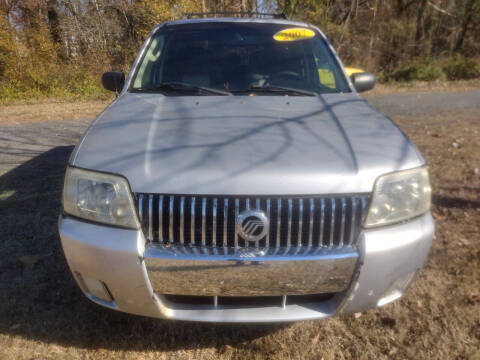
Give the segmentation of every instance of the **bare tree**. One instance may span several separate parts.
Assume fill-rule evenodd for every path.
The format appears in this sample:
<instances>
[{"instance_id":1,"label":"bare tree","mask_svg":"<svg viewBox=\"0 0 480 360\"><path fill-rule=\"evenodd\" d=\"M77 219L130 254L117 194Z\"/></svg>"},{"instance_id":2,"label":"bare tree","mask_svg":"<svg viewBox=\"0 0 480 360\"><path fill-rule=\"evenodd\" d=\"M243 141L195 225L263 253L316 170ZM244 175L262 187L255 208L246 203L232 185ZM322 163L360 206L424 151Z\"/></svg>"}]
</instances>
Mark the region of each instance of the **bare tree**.
<instances>
[{"instance_id":1,"label":"bare tree","mask_svg":"<svg viewBox=\"0 0 480 360\"><path fill-rule=\"evenodd\" d=\"M465 6L464 11L463 18L461 22L461 29L455 43L454 51L457 52L461 51L463 43L470 25L473 19L475 14L480 10L480 8L478 0L467 0Z\"/></svg>"},{"instance_id":2,"label":"bare tree","mask_svg":"<svg viewBox=\"0 0 480 360\"><path fill-rule=\"evenodd\" d=\"M419 0L419 4L417 12L416 27L414 47L414 56L419 56L421 52L421 42L423 37L424 31L424 16L427 3L427 0Z\"/></svg>"}]
</instances>

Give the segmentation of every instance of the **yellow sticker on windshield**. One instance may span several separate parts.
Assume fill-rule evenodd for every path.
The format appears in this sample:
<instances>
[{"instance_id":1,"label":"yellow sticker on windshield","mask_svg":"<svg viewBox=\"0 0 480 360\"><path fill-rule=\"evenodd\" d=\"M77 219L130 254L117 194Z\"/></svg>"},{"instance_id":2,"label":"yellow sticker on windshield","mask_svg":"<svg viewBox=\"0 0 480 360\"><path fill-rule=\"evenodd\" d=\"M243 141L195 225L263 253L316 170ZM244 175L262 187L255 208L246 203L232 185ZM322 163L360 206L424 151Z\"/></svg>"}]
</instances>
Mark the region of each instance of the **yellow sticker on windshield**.
<instances>
[{"instance_id":1,"label":"yellow sticker on windshield","mask_svg":"<svg viewBox=\"0 0 480 360\"><path fill-rule=\"evenodd\" d=\"M290 28L279 31L272 37L277 41L294 41L306 39L314 37L315 35L314 31L310 30L311 29L299 28Z\"/></svg>"}]
</instances>

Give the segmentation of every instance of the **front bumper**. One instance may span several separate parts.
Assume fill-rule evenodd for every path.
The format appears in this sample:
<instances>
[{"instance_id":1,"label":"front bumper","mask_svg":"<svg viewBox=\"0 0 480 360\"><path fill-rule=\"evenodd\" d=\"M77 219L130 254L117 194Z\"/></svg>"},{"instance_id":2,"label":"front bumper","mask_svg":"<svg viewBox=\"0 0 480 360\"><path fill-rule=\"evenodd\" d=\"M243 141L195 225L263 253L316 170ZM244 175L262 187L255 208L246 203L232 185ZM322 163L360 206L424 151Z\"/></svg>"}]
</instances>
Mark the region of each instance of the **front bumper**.
<instances>
[{"instance_id":1,"label":"front bumper","mask_svg":"<svg viewBox=\"0 0 480 360\"><path fill-rule=\"evenodd\" d=\"M333 293L344 291L350 283L359 254L353 248L340 250L333 252L324 251L309 255L296 254L293 248L290 255L278 255L273 251L265 255L264 251L252 249L238 251L230 254L219 253L213 254L198 253L195 248L167 248L163 246L148 246L145 251L144 257L149 278L154 290L158 294L188 295L197 296L221 296L226 297L302 295L306 294Z\"/></svg>"},{"instance_id":2,"label":"front bumper","mask_svg":"<svg viewBox=\"0 0 480 360\"><path fill-rule=\"evenodd\" d=\"M195 321L224 322L269 322L303 320L361 311L384 304L401 296L411 281L397 281L401 279L412 279L414 274L422 267L429 250L434 230L433 220L430 213L409 222L382 228L362 231L358 240L356 250L333 254L326 253L308 257L270 257L258 255L253 258L245 258L226 255L181 254L172 250L149 246L145 247L145 239L141 231L120 229L88 223L68 217L59 218L59 229L63 248L69 265L82 291L94 302L113 309L144 316ZM212 296L292 295L325 292L335 292L334 296L322 301L298 304L258 305L243 306L211 304L184 306L171 301L164 294L179 294ZM98 297L89 289L92 282L99 281L107 288L108 299Z\"/></svg>"}]
</instances>

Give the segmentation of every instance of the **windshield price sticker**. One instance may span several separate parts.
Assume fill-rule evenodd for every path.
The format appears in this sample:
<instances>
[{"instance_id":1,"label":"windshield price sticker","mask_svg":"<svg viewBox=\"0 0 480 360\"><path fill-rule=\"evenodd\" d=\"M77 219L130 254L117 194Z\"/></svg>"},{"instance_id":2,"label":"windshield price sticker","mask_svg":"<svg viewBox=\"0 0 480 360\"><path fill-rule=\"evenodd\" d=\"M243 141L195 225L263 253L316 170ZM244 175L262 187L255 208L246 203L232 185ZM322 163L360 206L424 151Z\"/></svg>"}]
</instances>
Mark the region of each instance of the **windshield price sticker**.
<instances>
[{"instance_id":1,"label":"windshield price sticker","mask_svg":"<svg viewBox=\"0 0 480 360\"><path fill-rule=\"evenodd\" d=\"M294 41L306 39L314 37L315 35L314 31L310 30L311 29L299 28L290 28L279 31L272 37L277 41Z\"/></svg>"}]
</instances>

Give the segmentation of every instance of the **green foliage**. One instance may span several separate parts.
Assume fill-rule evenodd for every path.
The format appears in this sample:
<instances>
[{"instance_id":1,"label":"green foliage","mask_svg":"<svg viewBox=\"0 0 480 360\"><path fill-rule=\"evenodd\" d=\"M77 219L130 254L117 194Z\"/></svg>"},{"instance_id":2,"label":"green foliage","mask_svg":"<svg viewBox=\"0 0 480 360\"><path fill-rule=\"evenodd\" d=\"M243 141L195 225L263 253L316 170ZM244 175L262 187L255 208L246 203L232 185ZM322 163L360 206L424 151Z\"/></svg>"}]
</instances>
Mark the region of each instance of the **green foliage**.
<instances>
[{"instance_id":1,"label":"green foliage","mask_svg":"<svg viewBox=\"0 0 480 360\"><path fill-rule=\"evenodd\" d=\"M15 77L18 73L18 56L17 58L15 43L13 39L12 32L8 31L8 27L4 17L0 10L0 80L7 78Z\"/></svg>"},{"instance_id":2,"label":"green foliage","mask_svg":"<svg viewBox=\"0 0 480 360\"><path fill-rule=\"evenodd\" d=\"M67 68L59 68L54 72L45 77L38 76L37 73L27 73L20 79L13 79L0 82L0 103L7 103L20 100L29 99L56 98L67 99L107 99L112 96L108 91L104 90L100 83L100 74L91 74L88 69L84 69L72 67Z\"/></svg>"},{"instance_id":3,"label":"green foliage","mask_svg":"<svg viewBox=\"0 0 480 360\"><path fill-rule=\"evenodd\" d=\"M472 79L480 77L480 62L476 61L475 59L467 58L461 56L457 56L443 66L443 70L447 76L448 80L453 80Z\"/></svg>"},{"instance_id":4,"label":"green foliage","mask_svg":"<svg viewBox=\"0 0 480 360\"><path fill-rule=\"evenodd\" d=\"M0 4L0 102L29 98L52 97L73 97L102 98L107 96L100 84L100 74L107 70L128 70L141 44L153 28L160 23L179 18L183 13L209 11L250 11L285 12L294 20L306 21L319 26L333 44L344 64L375 72L381 82L422 80L423 81L469 79L480 76L480 64L471 58L480 57L480 0L458 0L453 6L451 0L432 0L423 11L419 11L422 1L354 0L337 1L325 0L155 0L150 1L110 0L64 0L35 1L11 0Z\"/></svg>"},{"instance_id":5,"label":"green foliage","mask_svg":"<svg viewBox=\"0 0 480 360\"><path fill-rule=\"evenodd\" d=\"M421 81L425 81L446 80L446 75L445 73L437 62L431 60L426 62L414 62L406 66L404 66L392 72L392 74L386 77L395 81L403 82L417 80Z\"/></svg>"},{"instance_id":6,"label":"green foliage","mask_svg":"<svg viewBox=\"0 0 480 360\"><path fill-rule=\"evenodd\" d=\"M28 2L16 1L12 2L12 7L3 9L0 4L0 104L23 99L34 99L47 97L100 99L112 96L99 83L103 71L114 69L123 70L127 72L141 44L153 28L160 23L177 18L184 12L201 12L201 2L193 0L163 0L131 2L126 0L111 1L99 0L94 2L77 0L67 2L55 1L38 1ZM47 13L52 10L52 3L59 23L50 22Z\"/></svg>"}]
</instances>

